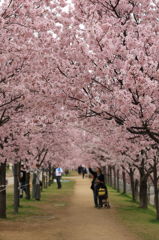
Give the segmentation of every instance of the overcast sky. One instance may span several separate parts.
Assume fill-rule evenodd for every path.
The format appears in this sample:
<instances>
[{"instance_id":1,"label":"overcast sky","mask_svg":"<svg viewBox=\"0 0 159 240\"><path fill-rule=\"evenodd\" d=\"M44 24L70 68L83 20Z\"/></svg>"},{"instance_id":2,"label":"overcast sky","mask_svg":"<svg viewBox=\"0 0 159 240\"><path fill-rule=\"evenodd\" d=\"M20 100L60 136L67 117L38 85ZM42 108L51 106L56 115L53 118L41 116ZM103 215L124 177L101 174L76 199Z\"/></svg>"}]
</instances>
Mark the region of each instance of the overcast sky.
<instances>
[{"instance_id":1,"label":"overcast sky","mask_svg":"<svg viewBox=\"0 0 159 240\"><path fill-rule=\"evenodd\" d=\"M5 1L4 0L0 0L0 5L3 5L1 4Z\"/></svg>"}]
</instances>

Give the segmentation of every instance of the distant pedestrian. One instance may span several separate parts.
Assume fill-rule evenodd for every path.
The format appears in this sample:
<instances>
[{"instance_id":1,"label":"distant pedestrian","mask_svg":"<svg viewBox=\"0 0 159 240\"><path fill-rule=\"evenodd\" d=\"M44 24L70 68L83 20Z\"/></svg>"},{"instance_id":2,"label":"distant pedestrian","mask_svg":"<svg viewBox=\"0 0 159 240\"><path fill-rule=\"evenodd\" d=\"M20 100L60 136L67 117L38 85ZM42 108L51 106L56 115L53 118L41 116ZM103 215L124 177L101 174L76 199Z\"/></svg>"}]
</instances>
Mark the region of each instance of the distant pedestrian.
<instances>
[{"instance_id":1,"label":"distant pedestrian","mask_svg":"<svg viewBox=\"0 0 159 240\"><path fill-rule=\"evenodd\" d=\"M57 167L55 170L55 175L57 183L58 190L59 189L61 189L62 188L61 179L63 173L63 169L61 167Z\"/></svg>"},{"instance_id":2,"label":"distant pedestrian","mask_svg":"<svg viewBox=\"0 0 159 240\"><path fill-rule=\"evenodd\" d=\"M83 180L85 178L85 174L87 174L87 169L84 167L82 167L82 174Z\"/></svg>"},{"instance_id":3,"label":"distant pedestrian","mask_svg":"<svg viewBox=\"0 0 159 240\"><path fill-rule=\"evenodd\" d=\"M80 175L82 172L82 168L81 164L78 168L78 174Z\"/></svg>"}]
</instances>

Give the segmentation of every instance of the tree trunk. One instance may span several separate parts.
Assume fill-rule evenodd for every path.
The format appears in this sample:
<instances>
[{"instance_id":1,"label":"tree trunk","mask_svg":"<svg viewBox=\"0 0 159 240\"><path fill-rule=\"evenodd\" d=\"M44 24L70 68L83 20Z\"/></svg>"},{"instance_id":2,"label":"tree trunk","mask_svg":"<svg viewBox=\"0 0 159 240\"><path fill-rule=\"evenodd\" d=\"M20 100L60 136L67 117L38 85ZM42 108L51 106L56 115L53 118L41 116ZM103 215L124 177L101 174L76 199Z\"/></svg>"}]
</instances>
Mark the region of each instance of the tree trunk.
<instances>
[{"instance_id":1,"label":"tree trunk","mask_svg":"<svg viewBox=\"0 0 159 240\"><path fill-rule=\"evenodd\" d=\"M35 192L36 190L35 191L36 185L35 187L36 183L36 175L37 174L33 173L32 184L32 198L35 199Z\"/></svg>"},{"instance_id":2,"label":"tree trunk","mask_svg":"<svg viewBox=\"0 0 159 240\"><path fill-rule=\"evenodd\" d=\"M43 191L45 183L45 181L44 170L42 170L42 182L41 191Z\"/></svg>"},{"instance_id":3,"label":"tree trunk","mask_svg":"<svg viewBox=\"0 0 159 240\"><path fill-rule=\"evenodd\" d=\"M133 169L130 168L130 174L129 172L131 186L132 198L133 201L136 201L135 188L134 176L134 172Z\"/></svg>"},{"instance_id":4,"label":"tree trunk","mask_svg":"<svg viewBox=\"0 0 159 240\"><path fill-rule=\"evenodd\" d=\"M26 199L29 200L30 200L31 197L30 192L30 174L28 171L26 174Z\"/></svg>"},{"instance_id":5,"label":"tree trunk","mask_svg":"<svg viewBox=\"0 0 159 240\"><path fill-rule=\"evenodd\" d=\"M141 176L140 181L140 196L139 194L140 198L140 207L146 209L148 207L148 203L147 190L147 177L145 176Z\"/></svg>"},{"instance_id":6,"label":"tree trunk","mask_svg":"<svg viewBox=\"0 0 159 240\"><path fill-rule=\"evenodd\" d=\"M138 202L139 198L139 182L137 178L135 181L134 192L135 190L135 198Z\"/></svg>"},{"instance_id":7,"label":"tree trunk","mask_svg":"<svg viewBox=\"0 0 159 240\"><path fill-rule=\"evenodd\" d=\"M44 180L44 188L47 189L47 178L46 173L45 171Z\"/></svg>"},{"instance_id":8,"label":"tree trunk","mask_svg":"<svg viewBox=\"0 0 159 240\"><path fill-rule=\"evenodd\" d=\"M109 166L109 184L112 188L113 183L112 185L113 182L112 179L112 168L113 167Z\"/></svg>"},{"instance_id":9,"label":"tree trunk","mask_svg":"<svg viewBox=\"0 0 159 240\"><path fill-rule=\"evenodd\" d=\"M147 186L147 194L148 200L148 204L150 204L150 200L151 194L150 192L151 186L149 183ZM155 203L155 198L154 201Z\"/></svg>"},{"instance_id":10,"label":"tree trunk","mask_svg":"<svg viewBox=\"0 0 159 240\"><path fill-rule=\"evenodd\" d=\"M41 192L40 187L40 183L39 183L35 185L35 200L40 200L41 198Z\"/></svg>"},{"instance_id":11,"label":"tree trunk","mask_svg":"<svg viewBox=\"0 0 159 240\"><path fill-rule=\"evenodd\" d=\"M1 163L0 166L0 218L6 218L6 163Z\"/></svg>"},{"instance_id":12,"label":"tree trunk","mask_svg":"<svg viewBox=\"0 0 159 240\"><path fill-rule=\"evenodd\" d=\"M108 175L107 178L108 176L107 180L108 179L107 183L108 181L108 185L110 185L110 166L108 166L108 170L107 175Z\"/></svg>"},{"instance_id":13,"label":"tree trunk","mask_svg":"<svg viewBox=\"0 0 159 240\"><path fill-rule=\"evenodd\" d=\"M50 185L50 174L49 167L46 171L47 175L46 173L47 177L47 187L51 186Z\"/></svg>"},{"instance_id":14,"label":"tree trunk","mask_svg":"<svg viewBox=\"0 0 159 240\"><path fill-rule=\"evenodd\" d=\"M35 197L34 195L35 199L36 200L40 200L41 199L41 195L40 180L40 172L38 169L37 172L36 171L34 178L35 176Z\"/></svg>"},{"instance_id":15,"label":"tree trunk","mask_svg":"<svg viewBox=\"0 0 159 240\"><path fill-rule=\"evenodd\" d=\"M18 177L19 185L18 192L19 190L19 194L18 197L19 195L18 200L18 207L20 207L20 176L21 166L21 162L19 162L18 165Z\"/></svg>"},{"instance_id":16,"label":"tree trunk","mask_svg":"<svg viewBox=\"0 0 159 240\"><path fill-rule=\"evenodd\" d=\"M154 159L153 174L153 179L154 189L155 199L154 197L155 202L156 214L156 219L159 220L159 196L158 181L158 174L157 165L156 156Z\"/></svg>"},{"instance_id":17,"label":"tree trunk","mask_svg":"<svg viewBox=\"0 0 159 240\"><path fill-rule=\"evenodd\" d=\"M49 180L48 177L48 171L46 169L45 183L46 181L46 190L48 187Z\"/></svg>"},{"instance_id":18,"label":"tree trunk","mask_svg":"<svg viewBox=\"0 0 159 240\"><path fill-rule=\"evenodd\" d=\"M117 191L120 192L120 181L119 183L120 178L119 173L119 169L117 169Z\"/></svg>"},{"instance_id":19,"label":"tree trunk","mask_svg":"<svg viewBox=\"0 0 159 240\"><path fill-rule=\"evenodd\" d=\"M51 176L52 174L51 165L49 163L49 186L51 186L52 182Z\"/></svg>"},{"instance_id":20,"label":"tree trunk","mask_svg":"<svg viewBox=\"0 0 159 240\"><path fill-rule=\"evenodd\" d=\"M40 189L40 182L38 178L37 180L37 175L35 172L33 175L32 190L32 197L36 200L40 200L41 195L40 192L41 192Z\"/></svg>"},{"instance_id":21,"label":"tree trunk","mask_svg":"<svg viewBox=\"0 0 159 240\"><path fill-rule=\"evenodd\" d=\"M52 171L52 181L54 184L55 174L55 168L53 166Z\"/></svg>"},{"instance_id":22,"label":"tree trunk","mask_svg":"<svg viewBox=\"0 0 159 240\"><path fill-rule=\"evenodd\" d=\"M145 165L146 157L144 157L145 152L142 149L141 154L142 157L140 167L137 169L139 169L140 177L140 191L139 195L140 201L140 207L146 209L148 206L148 202L147 181L149 176L145 170Z\"/></svg>"},{"instance_id":23,"label":"tree trunk","mask_svg":"<svg viewBox=\"0 0 159 240\"><path fill-rule=\"evenodd\" d=\"M126 175L125 170L122 171L123 185L123 192L121 193L126 194L127 190L126 185Z\"/></svg>"},{"instance_id":24,"label":"tree trunk","mask_svg":"<svg viewBox=\"0 0 159 240\"><path fill-rule=\"evenodd\" d=\"M20 188L19 179L19 163L15 163L14 166L13 171L14 169L13 173L14 171L14 213L17 214L18 214L19 206L19 204L20 200L19 202L20 193L19 186Z\"/></svg>"},{"instance_id":25,"label":"tree trunk","mask_svg":"<svg viewBox=\"0 0 159 240\"><path fill-rule=\"evenodd\" d=\"M114 165L113 170L114 179L113 186L115 190L117 187L117 183L116 182L117 180L116 169Z\"/></svg>"},{"instance_id":26,"label":"tree trunk","mask_svg":"<svg viewBox=\"0 0 159 240\"><path fill-rule=\"evenodd\" d=\"M156 219L159 220L159 190L157 185L155 182L154 186L155 200L156 216Z\"/></svg>"}]
</instances>

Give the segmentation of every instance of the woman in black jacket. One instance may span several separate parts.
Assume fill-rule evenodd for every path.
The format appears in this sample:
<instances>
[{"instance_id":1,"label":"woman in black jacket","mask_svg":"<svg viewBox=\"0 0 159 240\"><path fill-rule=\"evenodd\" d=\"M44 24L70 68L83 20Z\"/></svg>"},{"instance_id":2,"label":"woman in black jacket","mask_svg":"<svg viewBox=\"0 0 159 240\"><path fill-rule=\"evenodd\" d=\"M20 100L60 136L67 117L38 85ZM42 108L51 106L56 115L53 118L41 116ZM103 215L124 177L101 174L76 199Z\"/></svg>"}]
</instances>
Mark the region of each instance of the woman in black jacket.
<instances>
[{"instance_id":1,"label":"woman in black jacket","mask_svg":"<svg viewBox=\"0 0 159 240\"><path fill-rule=\"evenodd\" d=\"M91 186L92 191L93 189L93 193L94 199L95 207L98 208L102 207L102 204L98 196L98 190L100 187L101 186L105 185L104 175L103 175L101 170L98 166L96 169L96 171L94 171L90 168L89 167L89 172L92 174L93 178Z\"/></svg>"}]
</instances>

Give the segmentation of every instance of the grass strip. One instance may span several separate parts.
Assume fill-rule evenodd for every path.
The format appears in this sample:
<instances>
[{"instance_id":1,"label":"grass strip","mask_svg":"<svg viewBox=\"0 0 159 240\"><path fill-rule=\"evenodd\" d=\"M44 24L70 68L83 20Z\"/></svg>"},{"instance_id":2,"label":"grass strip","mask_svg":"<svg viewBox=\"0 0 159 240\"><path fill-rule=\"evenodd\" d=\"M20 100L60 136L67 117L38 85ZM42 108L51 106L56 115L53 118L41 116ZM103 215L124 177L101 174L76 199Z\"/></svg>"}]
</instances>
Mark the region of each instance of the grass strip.
<instances>
[{"instance_id":1,"label":"grass strip","mask_svg":"<svg viewBox=\"0 0 159 240\"><path fill-rule=\"evenodd\" d=\"M119 218L128 229L132 232L136 234L143 240L159 240L159 221L156 220L155 209L151 206L150 205L148 209L144 209L140 208L138 203L134 203L129 195L124 195L109 187L110 198L112 206L113 207L115 207L117 214Z\"/></svg>"},{"instance_id":2,"label":"grass strip","mask_svg":"<svg viewBox=\"0 0 159 240\"><path fill-rule=\"evenodd\" d=\"M62 189L57 189L56 183L54 183L49 187L48 188L43 190L41 194L41 200L37 201L33 199L29 200L27 200L24 198L20 199L20 205L19 212L18 214L14 214L13 207L13 186L9 186L7 190L7 220L9 220L14 221L23 219L23 220L27 217L36 216L40 216L45 215L45 213L43 209L43 205L51 204L55 205L60 204L64 206L65 207L69 205L69 195L70 197L73 191L75 182L73 181L69 181L71 182L66 182L62 183Z\"/></svg>"}]
</instances>

